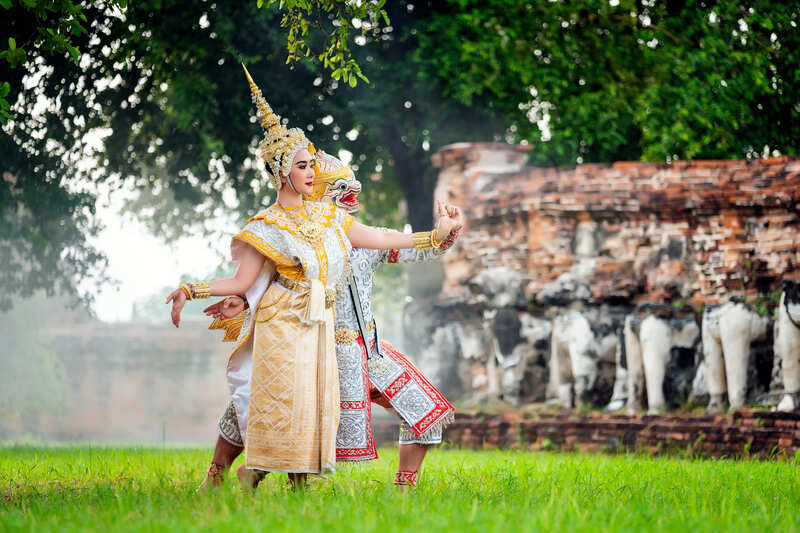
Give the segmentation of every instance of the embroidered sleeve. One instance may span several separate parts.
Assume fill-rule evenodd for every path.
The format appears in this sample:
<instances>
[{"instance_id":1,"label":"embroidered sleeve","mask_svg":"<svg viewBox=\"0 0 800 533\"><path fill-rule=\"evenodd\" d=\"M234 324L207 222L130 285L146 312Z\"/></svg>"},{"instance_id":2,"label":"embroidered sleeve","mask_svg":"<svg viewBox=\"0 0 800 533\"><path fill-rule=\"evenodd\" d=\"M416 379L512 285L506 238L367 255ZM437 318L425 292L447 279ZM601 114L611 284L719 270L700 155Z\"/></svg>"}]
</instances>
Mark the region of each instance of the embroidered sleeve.
<instances>
[{"instance_id":1,"label":"embroidered sleeve","mask_svg":"<svg viewBox=\"0 0 800 533\"><path fill-rule=\"evenodd\" d=\"M263 219L254 216L240 233L234 236L231 245L232 256L234 261L238 261L238 257L241 253L243 243L249 244L255 248L265 256L274 262L276 266L281 266L288 267L297 264L288 255L288 249L285 243L285 239L281 231L272 231L275 226L271 224L266 224Z\"/></svg>"}]
</instances>

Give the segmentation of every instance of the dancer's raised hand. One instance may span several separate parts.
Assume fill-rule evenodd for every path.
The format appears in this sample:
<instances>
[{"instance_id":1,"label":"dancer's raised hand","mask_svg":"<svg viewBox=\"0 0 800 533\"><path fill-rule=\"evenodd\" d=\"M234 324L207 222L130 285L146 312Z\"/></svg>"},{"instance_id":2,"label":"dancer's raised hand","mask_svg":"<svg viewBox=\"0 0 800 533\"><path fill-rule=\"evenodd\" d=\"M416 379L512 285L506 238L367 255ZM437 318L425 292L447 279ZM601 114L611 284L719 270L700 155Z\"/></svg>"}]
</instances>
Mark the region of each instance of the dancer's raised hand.
<instances>
[{"instance_id":1,"label":"dancer's raised hand","mask_svg":"<svg viewBox=\"0 0 800 533\"><path fill-rule=\"evenodd\" d=\"M437 209L439 214L439 218L436 227L436 232L439 239L443 238L451 232L460 230L462 226L460 219L458 220L451 217L443 202L437 200Z\"/></svg>"},{"instance_id":2,"label":"dancer's raised hand","mask_svg":"<svg viewBox=\"0 0 800 533\"><path fill-rule=\"evenodd\" d=\"M451 204L446 204L445 208L450 218L457 222L458 226L458 229L455 229L456 232L463 228L464 222L462 212L459 207Z\"/></svg>"}]
</instances>

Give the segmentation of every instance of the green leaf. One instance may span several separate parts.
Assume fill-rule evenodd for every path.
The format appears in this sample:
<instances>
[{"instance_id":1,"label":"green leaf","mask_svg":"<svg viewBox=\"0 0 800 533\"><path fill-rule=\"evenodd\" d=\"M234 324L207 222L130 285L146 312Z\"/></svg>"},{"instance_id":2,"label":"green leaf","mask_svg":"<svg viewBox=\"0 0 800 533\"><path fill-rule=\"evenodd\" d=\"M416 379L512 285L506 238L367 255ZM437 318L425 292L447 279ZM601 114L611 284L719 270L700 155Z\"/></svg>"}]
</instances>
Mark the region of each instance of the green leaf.
<instances>
[{"instance_id":1,"label":"green leaf","mask_svg":"<svg viewBox=\"0 0 800 533\"><path fill-rule=\"evenodd\" d=\"M0 0L0 7L2 7L7 10L11 9L12 3L11 5L11 0Z\"/></svg>"},{"instance_id":2,"label":"green leaf","mask_svg":"<svg viewBox=\"0 0 800 533\"><path fill-rule=\"evenodd\" d=\"M8 40L8 42L9 50L14 51L16 48L16 42L14 38L9 37Z\"/></svg>"},{"instance_id":3,"label":"green leaf","mask_svg":"<svg viewBox=\"0 0 800 533\"><path fill-rule=\"evenodd\" d=\"M7 81L0 84L0 98L3 98L9 94L10 90L10 85Z\"/></svg>"}]
</instances>

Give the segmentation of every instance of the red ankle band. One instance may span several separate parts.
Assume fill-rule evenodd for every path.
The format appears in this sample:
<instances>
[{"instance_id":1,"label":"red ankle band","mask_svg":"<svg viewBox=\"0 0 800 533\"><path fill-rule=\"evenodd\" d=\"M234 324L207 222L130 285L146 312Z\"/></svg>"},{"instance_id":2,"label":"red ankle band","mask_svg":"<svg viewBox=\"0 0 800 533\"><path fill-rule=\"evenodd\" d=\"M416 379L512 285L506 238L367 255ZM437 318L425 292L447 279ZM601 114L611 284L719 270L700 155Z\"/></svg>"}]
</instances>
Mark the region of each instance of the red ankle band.
<instances>
[{"instance_id":1,"label":"red ankle band","mask_svg":"<svg viewBox=\"0 0 800 533\"><path fill-rule=\"evenodd\" d=\"M416 487L417 483L418 471L407 471L399 470L395 473L394 484L400 486L407 486Z\"/></svg>"}]
</instances>

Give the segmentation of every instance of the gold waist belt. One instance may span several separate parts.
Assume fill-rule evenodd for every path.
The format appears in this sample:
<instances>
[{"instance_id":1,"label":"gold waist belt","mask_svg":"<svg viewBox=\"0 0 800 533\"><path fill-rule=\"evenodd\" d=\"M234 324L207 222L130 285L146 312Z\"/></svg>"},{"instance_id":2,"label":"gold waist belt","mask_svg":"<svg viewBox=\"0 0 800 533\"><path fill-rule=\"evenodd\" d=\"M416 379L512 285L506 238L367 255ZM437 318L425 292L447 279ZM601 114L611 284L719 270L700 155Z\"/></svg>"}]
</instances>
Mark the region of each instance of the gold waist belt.
<instances>
[{"instance_id":1,"label":"gold waist belt","mask_svg":"<svg viewBox=\"0 0 800 533\"><path fill-rule=\"evenodd\" d=\"M275 278L274 281L290 291L299 292L303 292L309 290L309 285L305 282L289 278L279 273ZM335 302L336 290L325 288L325 307L328 308L332 307L333 303Z\"/></svg>"},{"instance_id":2,"label":"gold waist belt","mask_svg":"<svg viewBox=\"0 0 800 533\"><path fill-rule=\"evenodd\" d=\"M348 345L353 343L360 337L360 333L358 329L337 329L335 332L335 342L338 344ZM371 333L375 328L374 318L367 327L366 333Z\"/></svg>"}]
</instances>

